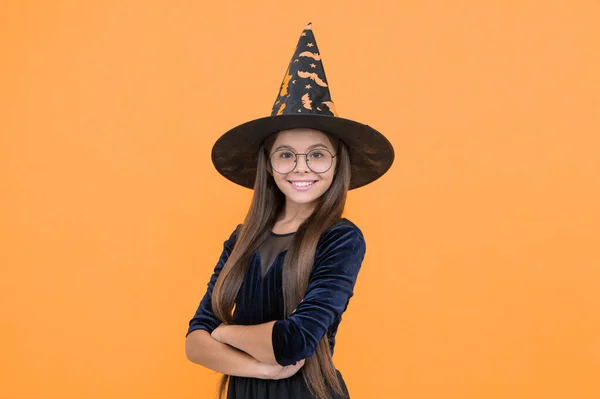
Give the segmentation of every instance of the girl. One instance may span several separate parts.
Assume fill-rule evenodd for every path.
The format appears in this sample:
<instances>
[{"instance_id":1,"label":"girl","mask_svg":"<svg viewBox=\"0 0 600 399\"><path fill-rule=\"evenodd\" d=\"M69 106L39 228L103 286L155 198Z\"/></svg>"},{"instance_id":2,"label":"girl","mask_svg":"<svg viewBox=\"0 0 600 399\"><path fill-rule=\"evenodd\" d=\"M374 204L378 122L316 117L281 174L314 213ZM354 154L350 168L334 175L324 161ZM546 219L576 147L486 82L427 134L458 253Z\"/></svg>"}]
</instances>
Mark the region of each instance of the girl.
<instances>
[{"instance_id":1,"label":"girl","mask_svg":"<svg viewBox=\"0 0 600 399\"><path fill-rule=\"evenodd\" d=\"M283 82L271 116L240 125L221 136L213 148L212 158L217 170L230 181L255 190L251 206L243 224L239 225L225 242L223 251L195 315L190 321L186 341L186 353L189 360L224 374L220 389L220 397L227 391L227 399L299 398L348 398L349 394L341 374L332 363L335 336L343 313L347 308L366 250L365 240L359 228L342 215L348 190L363 186L382 176L391 166L394 156L393 148L387 139L374 129L354 121L337 117L330 95L319 52L309 23L303 32Z\"/></svg>"}]
</instances>

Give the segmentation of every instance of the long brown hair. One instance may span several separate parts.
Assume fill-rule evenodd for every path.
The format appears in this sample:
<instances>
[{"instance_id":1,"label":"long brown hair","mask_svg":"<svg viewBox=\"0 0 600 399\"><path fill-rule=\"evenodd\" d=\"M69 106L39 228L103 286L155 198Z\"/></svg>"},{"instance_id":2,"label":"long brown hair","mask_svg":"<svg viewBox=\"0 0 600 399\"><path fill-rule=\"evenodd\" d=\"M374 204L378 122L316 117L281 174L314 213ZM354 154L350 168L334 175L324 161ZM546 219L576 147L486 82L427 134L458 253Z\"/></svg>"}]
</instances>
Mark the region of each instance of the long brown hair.
<instances>
[{"instance_id":1,"label":"long brown hair","mask_svg":"<svg viewBox=\"0 0 600 399\"><path fill-rule=\"evenodd\" d=\"M237 235L236 243L215 284L212 295L212 305L214 313L220 320L233 325L233 308L251 256L268 236L285 204L285 197L276 185L267 168L267 154L271 149L277 134L273 134L261 145L258 155L258 164L253 197L248 213ZM331 186L318 200L313 212L299 227L285 256L282 278L285 317L289 316L300 302L305 294L314 262L317 244L323 232L341 218L350 184L350 162L347 147L341 140L328 136L336 151L337 159L335 173ZM327 333L319 343L312 357L307 358L301 370L307 386L318 399L329 399L331 391L344 396L332 359ZM224 375L219 386L219 397L223 397L229 376Z\"/></svg>"}]
</instances>

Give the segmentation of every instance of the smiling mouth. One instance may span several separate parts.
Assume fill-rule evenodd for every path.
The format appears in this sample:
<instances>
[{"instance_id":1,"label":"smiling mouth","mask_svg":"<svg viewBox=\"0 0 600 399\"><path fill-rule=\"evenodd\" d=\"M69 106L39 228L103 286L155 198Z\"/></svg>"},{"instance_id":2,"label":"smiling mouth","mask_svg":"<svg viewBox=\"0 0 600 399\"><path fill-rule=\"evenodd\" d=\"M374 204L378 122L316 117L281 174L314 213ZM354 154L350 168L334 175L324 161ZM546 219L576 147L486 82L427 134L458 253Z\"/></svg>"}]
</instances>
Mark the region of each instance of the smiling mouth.
<instances>
[{"instance_id":1,"label":"smiling mouth","mask_svg":"<svg viewBox=\"0 0 600 399\"><path fill-rule=\"evenodd\" d=\"M317 182L315 181L287 181L296 189L301 190L305 190L310 188Z\"/></svg>"}]
</instances>

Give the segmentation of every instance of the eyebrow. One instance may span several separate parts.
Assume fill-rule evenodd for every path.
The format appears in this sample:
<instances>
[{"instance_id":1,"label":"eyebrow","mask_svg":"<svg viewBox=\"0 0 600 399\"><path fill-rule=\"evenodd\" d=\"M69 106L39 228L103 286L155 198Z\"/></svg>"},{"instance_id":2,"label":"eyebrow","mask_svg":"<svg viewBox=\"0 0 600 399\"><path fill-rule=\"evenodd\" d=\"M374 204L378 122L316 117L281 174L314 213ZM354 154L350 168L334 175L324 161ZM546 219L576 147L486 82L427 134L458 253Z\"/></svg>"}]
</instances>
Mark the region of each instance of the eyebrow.
<instances>
[{"instance_id":1,"label":"eyebrow","mask_svg":"<svg viewBox=\"0 0 600 399\"><path fill-rule=\"evenodd\" d=\"M307 151L309 151L315 148L319 148L321 147L326 149L329 150L329 148L325 145L321 143L317 143L312 145L307 148ZM296 151L292 146L288 145L281 145L274 149L274 151L277 151L281 149L288 149Z\"/></svg>"}]
</instances>

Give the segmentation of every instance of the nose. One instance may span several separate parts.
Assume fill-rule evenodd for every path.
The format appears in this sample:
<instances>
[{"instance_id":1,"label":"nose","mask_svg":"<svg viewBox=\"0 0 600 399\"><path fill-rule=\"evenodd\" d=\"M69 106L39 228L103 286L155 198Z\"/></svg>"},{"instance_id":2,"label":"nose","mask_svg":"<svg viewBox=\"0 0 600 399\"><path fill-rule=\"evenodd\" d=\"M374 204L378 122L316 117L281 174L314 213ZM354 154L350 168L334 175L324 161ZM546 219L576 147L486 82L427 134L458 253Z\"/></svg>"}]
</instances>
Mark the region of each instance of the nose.
<instances>
[{"instance_id":1,"label":"nose","mask_svg":"<svg viewBox=\"0 0 600 399\"><path fill-rule=\"evenodd\" d=\"M306 155L301 154L296 156L296 166L295 171L299 173L301 173L306 172L310 170L307 163L307 155Z\"/></svg>"}]
</instances>

